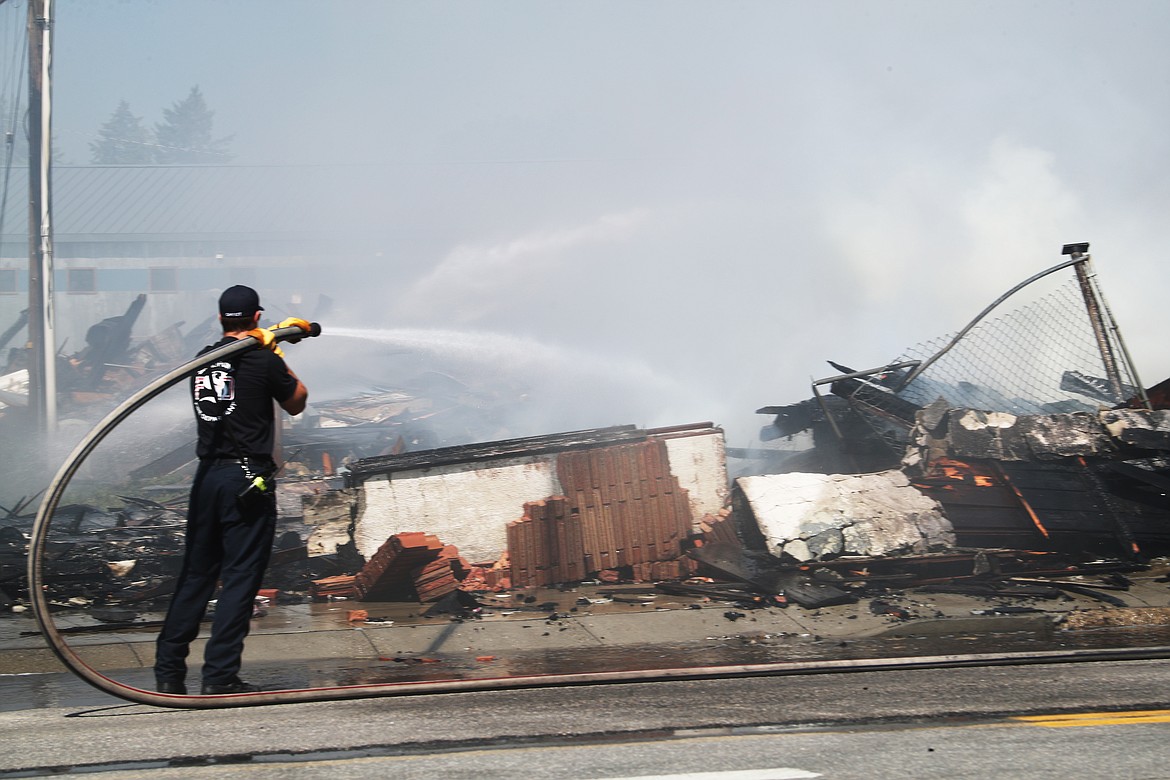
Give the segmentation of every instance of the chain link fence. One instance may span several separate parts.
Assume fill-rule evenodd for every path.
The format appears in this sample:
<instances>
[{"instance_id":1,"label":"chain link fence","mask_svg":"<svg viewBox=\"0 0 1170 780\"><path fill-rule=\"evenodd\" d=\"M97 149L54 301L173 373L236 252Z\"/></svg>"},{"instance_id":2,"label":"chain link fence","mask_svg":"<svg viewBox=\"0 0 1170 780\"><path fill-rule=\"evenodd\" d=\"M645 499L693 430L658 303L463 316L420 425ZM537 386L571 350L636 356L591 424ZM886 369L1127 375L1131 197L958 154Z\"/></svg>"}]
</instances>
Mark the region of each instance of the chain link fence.
<instances>
[{"instance_id":1,"label":"chain link fence","mask_svg":"<svg viewBox=\"0 0 1170 780\"><path fill-rule=\"evenodd\" d=\"M1025 415L1066 413L1119 405L1138 393L1138 381L1129 368L1117 332L1106 327L1102 329L1121 387L1110 380L1107 362L1073 265L1023 285L955 340L955 334L939 337L908 348L892 365L915 360L927 365L915 376L909 367L861 378L853 387L849 399L876 429L890 435L890 421L912 423L904 418L907 407L923 407L941 398L951 407ZM1097 294L1093 306L1098 312L1105 308ZM1008 303L1015 307L1002 312Z\"/></svg>"}]
</instances>

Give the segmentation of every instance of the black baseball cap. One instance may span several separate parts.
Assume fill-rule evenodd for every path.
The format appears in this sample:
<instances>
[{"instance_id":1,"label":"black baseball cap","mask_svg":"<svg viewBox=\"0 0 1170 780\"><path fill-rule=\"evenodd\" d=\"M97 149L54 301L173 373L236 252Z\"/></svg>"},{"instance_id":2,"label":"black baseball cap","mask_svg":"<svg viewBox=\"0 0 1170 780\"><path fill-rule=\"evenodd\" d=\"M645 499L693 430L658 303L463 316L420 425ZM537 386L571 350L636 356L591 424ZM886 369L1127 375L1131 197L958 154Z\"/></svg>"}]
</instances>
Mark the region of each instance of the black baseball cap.
<instances>
[{"instance_id":1,"label":"black baseball cap","mask_svg":"<svg viewBox=\"0 0 1170 780\"><path fill-rule=\"evenodd\" d=\"M265 310L260 304L259 295L254 289L243 285L236 285L224 290L219 299L219 308L220 316L227 318L243 318L253 316L256 312Z\"/></svg>"}]
</instances>

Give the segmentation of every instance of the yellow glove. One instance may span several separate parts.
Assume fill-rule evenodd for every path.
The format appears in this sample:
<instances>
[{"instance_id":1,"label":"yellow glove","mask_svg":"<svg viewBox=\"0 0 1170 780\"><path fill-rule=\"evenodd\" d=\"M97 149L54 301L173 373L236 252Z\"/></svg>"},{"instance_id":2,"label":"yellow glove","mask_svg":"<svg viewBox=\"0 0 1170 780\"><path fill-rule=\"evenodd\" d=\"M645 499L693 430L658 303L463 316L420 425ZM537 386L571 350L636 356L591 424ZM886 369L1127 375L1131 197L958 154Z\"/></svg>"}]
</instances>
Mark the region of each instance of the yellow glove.
<instances>
[{"instance_id":1,"label":"yellow glove","mask_svg":"<svg viewBox=\"0 0 1170 780\"><path fill-rule=\"evenodd\" d=\"M254 337L260 343L262 347L270 350L280 357L283 357L283 353L279 347L271 330L263 328L257 328L247 332L246 335Z\"/></svg>"},{"instance_id":2,"label":"yellow glove","mask_svg":"<svg viewBox=\"0 0 1170 780\"><path fill-rule=\"evenodd\" d=\"M277 329L291 327L298 327L306 334L311 333L311 324L307 321L303 319L294 317L290 317L285 319L273 327ZM297 343L301 339L299 338L292 338L286 339L291 343Z\"/></svg>"}]
</instances>

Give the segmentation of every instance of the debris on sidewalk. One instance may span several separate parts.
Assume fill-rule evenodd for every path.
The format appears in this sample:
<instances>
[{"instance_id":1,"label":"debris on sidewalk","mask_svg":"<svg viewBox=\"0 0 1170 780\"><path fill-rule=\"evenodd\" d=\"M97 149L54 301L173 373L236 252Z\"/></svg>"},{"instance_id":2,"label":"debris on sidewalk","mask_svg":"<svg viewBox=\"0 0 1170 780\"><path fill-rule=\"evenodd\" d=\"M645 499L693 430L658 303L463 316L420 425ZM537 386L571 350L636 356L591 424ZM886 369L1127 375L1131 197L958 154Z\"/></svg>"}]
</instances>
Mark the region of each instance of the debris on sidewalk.
<instances>
[{"instance_id":1,"label":"debris on sidewalk","mask_svg":"<svg viewBox=\"0 0 1170 780\"><path fill-rule=\"evenodd\" d=\"M903 623L929 614L910 597L964 596L982 600L985 614L1004 614L1077 596L1109 607L1125 607L1123 579L1170 549L1170 379L1143 391L1117 347L1085 318L1083 288L1074 281L1037 303L921 347L880 368L861 371L830 361L837 375L813 382L812 399L758 410L774 417L759 438L775 447L757 458L726 450L722 430L709 421L649 430L627 425L515 438L466 437L452 444L432 424L477 415L469 390L452 377L434 375L410 388L373 388L354 397L316 402L306 420L281 432L287 461L278 492L282 531L265 583L285 599L426 604L424 616L482 617L482 602L563 615L547 591L576 592L574 610L653 608L672 595L674 608L716 604L731 614L792 606L813 612L854 605ZM155 491L163 478L182 484L193 448L169 443L130 474L133 487L120 490L122 507L60 506L45 580L59 609L100 610L165 601L182 556L183 497ZM96 327L85 365L102 353L102 388L189 346L177 325L137 345L123 338L138 312L133 309ZM12 530L0 529L0 593L15 603L23 575L23 506L7 512ZM741 462L739 476L729 477L728 456ZM116 352L133 370L109 363Z\"/></svg>"}]
</instances>

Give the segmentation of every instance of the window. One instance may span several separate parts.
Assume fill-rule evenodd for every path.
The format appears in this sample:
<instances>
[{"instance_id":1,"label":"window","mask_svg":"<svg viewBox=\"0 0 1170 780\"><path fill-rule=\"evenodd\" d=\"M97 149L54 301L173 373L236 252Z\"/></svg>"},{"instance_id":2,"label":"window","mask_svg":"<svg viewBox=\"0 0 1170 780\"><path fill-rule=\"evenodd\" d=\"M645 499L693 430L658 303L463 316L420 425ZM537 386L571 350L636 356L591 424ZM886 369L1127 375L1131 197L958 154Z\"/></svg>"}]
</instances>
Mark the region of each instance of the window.
<instances>
[{"instance_id":1,"label":"window","mask_svg":"<svg viewBox=\"0 0 1170 780\"><path fill-rule=\"evenodd\" d=\"M0 294L11 293L16 293L16 271L12 269L0 269Z\"/></svg>"},{"instance_id":2,"label":"window","mask_svg":"<svg viewBox=\"0 0 1170 780\"><path fill-rule=\"evenodd\" d=\"M170 267L168 268L153 268L149 269L150 277L150 284L149 289L153 292L168 292L178 290L176 268Z\"/></svg>"},{"instance_id":3,"label":"window","mask_svg":"<svg viewBox=\"0 0 1170 780\"><path fill-rule=\"evenodd\" d=\"M76 268L67 270L67 291L71 293L83 293L96 292L96 273L94 268Z\"/></svg>"}]
</instances>

